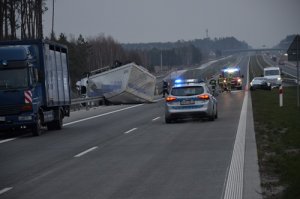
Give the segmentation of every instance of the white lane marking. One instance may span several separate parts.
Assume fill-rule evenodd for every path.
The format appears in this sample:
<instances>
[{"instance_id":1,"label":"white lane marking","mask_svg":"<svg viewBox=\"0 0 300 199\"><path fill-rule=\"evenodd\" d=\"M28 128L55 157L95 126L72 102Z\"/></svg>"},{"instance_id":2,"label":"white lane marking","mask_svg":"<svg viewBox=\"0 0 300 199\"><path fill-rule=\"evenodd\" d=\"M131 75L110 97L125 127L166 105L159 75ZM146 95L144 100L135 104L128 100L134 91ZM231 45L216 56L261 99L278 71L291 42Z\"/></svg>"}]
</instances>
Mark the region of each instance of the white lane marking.
<instances>
[{"instance_id":1,"label":"white lane marking","mask_svg":"<svg viewBox=\"0 0 300 199\"><path fill-rule=\"evenodd\" d=\"M243 198L243 184L244 162L245 146L245 142L247 118L248 95L248 91L245 91L245 94L244 98L241 112L237 131L233 152L226 183L225 191L224 195L224 199L239 199ZM247 70L247 85L249 82L249 70ZM248 65L249 67L249 63L248 61Z\"/></svg>"},{"instance_id":2,"label":"white lane marking","mask_svg":"<svg viewBox=\"0 0 300 199\"><path fill-rule=\"evenodd\" d=\"M124 132L124 134L127 134L133 131L137 130L137 128L134 128L128 131Z\"/></svg>"},{"instance_id":3,"label":"white lane marking","mask_svg":"<svg viewBox=\"0 0 300 199\"><path fill-rule=\"evenodd\" d=\"M16 138L12 138L10 139L1 140L0 143L0 144L11 141L18 139Z\"/></svg>"},{"instance_id":4,"label":"white lane marking","mask_svg":"<svg viewBox=\"0 0 300 199\"><path fill-rule=\"evenodd\" d=\"M144 105L145 104L140 104L132 106L117 110L102 114L86 118L71 122L65 124L62 126L66 126L81 122L89 120L96 118L105 116L111 114L118 112L119 112L133 108Z\"/></svg>"},{"instance_id":5,"label":"white lane marking","mask_svg":"<svg viewBox=\"0 0 300 199\"><path fill-rule=\"evenodd\" d=\"M159 117L155 117L157 118L152 119L152 121L155 121L161 118Z\"/></svg>"},{"instance_id":6,"label":"white lane marking","mask_svg":"<svg viewBox=\"0 0 300 199\"><path fill-rule=\"evenodd\" d=\"M10 190L14 188L12 187L7 187L9 188L5 188L1 190L0 191L0 195L5 193L6 192L10 191Z\"/></svg>"},{"instance_id":7,"label":"white lane marking","mask_svg":"<svg viewBox=\"0 0 300 199\"><path fill-rule=\"evenodd\" d=\"M73 157L77 157L75 158L80 157L92 151L97 149L99 147L96 146L94 147L93 147L76 155Z\"/></svg>"}]
</instances>

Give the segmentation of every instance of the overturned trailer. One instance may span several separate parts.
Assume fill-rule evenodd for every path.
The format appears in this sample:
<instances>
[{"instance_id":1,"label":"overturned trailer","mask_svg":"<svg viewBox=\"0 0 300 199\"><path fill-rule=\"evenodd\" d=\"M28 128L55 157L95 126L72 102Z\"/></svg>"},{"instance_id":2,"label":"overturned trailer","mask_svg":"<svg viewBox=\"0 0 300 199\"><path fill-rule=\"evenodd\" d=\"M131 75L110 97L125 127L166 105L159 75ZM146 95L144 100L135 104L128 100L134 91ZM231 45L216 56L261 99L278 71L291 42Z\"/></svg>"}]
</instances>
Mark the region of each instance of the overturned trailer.
<instances>
[{"instance_id":1,"label":"overturned trailer","mask_svg":"<svg viewBox=\"0 0 300 199\"><path fill-rule=\"evenodd\" d=\"M139 66L134 63L130 63L122 66L111 69L93 71L87 79L87 85L86 83L87 93L87 97L93 97L102 96L109 102L115 104L121 104L144 103L153 102L156 81L156 77L149 73L146 69L141 66Z\"/></svg>"}]
</instances>

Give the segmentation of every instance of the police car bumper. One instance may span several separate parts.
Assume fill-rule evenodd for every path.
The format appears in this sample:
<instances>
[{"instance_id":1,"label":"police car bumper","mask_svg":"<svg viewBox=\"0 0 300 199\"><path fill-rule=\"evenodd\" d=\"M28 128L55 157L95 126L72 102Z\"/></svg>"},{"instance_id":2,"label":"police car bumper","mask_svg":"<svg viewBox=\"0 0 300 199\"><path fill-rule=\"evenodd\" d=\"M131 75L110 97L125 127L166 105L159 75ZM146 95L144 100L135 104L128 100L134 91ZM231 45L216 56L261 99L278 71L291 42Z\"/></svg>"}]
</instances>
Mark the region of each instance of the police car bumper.
<instances>
[{"instance_id":1,"label":"police car bumper","mask_svg":"<svg viewBox=\"0 0 300 199\"><path fill-rule=\"evenodd\" d=\"M165 112L166 116L173 119L188 118L200 118L207 117L209 116L211 111L210 110L208 107L208 104L202 104L200 105L181 106L166 106L166 108Z\"/></svg>"}]
</instances>

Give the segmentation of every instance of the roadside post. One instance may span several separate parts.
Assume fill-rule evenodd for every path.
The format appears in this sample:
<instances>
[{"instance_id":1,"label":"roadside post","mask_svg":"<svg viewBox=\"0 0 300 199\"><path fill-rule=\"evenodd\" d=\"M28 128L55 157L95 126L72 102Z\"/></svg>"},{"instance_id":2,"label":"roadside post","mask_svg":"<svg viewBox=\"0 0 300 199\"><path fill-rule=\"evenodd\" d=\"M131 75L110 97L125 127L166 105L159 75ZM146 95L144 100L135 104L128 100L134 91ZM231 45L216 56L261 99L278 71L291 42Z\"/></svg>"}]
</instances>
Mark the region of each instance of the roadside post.
<instances>
[{"instance_id":1,"label":"roadside post","mask_svg":"<svg viewBox=\"0 0 300 199\"><path fill-rule=\"evenodd\" d=\"M300 46L299 42L300 38L300 35L296 35L296 36L290 46L287 52L288 56L288 61L296 61L297 63L296 68L297 66L297 107L300 107L300 98L299 77L299 68L300 48L299 50Z\"/></svg>"},{"instance_id":2,"label":"roadside post","mask_svg":"<svg viewBox=\"0 0 300 199\"><path fill-rule=\"evenodd\" d=\"M283 89L282 84L279 88L279 107L283 107Z\"/></svg>"}]
</instances>

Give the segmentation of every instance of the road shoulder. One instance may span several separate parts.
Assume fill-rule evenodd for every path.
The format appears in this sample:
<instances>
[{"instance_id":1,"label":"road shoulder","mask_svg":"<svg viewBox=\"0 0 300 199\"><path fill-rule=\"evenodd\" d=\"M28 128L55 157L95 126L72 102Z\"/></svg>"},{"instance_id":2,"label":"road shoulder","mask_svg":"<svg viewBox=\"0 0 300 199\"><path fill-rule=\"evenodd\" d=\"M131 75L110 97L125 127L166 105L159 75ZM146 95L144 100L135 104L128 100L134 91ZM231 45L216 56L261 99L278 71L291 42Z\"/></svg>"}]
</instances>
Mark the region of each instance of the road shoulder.
<instances>
[{"instance_id":1,"label":"road shoulder","mask_svg":"<svg viewBox=\"0 0 300 199\"><path fill-rule=\"evenodd\" d=\"M262 199L262 194L259 170L257 152L257 148L255 136L254 124L252 106L251 96L249 93L248 98L248 104L246 133L245 150L244 176L244 182L243 199Z\"/></svg>"}]
</instances>

